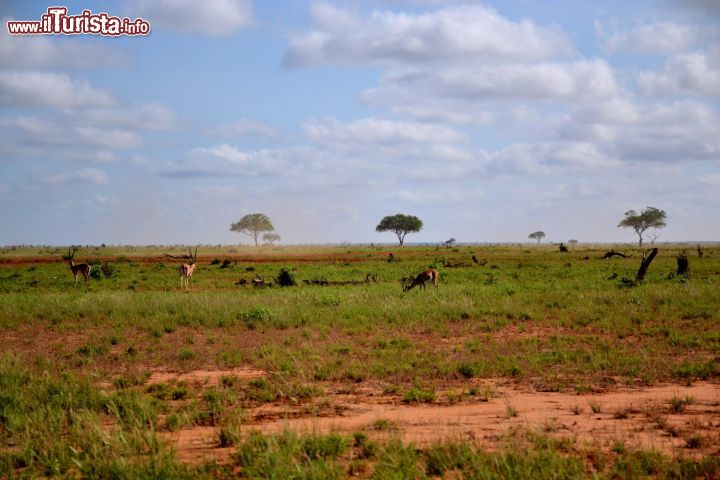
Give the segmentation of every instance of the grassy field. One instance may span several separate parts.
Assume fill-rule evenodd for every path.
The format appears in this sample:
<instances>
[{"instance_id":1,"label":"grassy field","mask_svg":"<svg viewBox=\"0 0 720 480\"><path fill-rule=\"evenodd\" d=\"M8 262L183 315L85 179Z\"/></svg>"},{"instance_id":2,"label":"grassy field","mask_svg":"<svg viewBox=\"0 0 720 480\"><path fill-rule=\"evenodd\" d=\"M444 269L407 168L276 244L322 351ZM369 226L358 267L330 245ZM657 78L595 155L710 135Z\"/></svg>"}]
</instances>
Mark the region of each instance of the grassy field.
<instances>
[{"instance_id":1,"label":"grassy field","mask_svg":"<svg viewBox=\"0 0 720 480\"><path fill-rule=\"evenodd\" d=\"M289 405L297 415L329 415L335 396L365 389L408 406L486 403L499 382L534 391L591 394L626 387L645 388L668 383L686 385L701 380L717 385L720 372L720 248L706 248L704 257L690 256L691 276L674 276L680 246L662 246L643 284L632 283L643 252L629 248L632 258L599 259L608 248L578 246L563 254L554 247L461 247L454 248L414 247L372 249L352 247L286 247L278 248L202 247L189 292L180 290L178 262L162 257L162 252L181 254L182 248L83 248L75 259L94 264L92 281L76 284L58 249L4 248L0 259L0 477L51 475L103 478L222 478L228 476L283 478L415 478L458 474L471 478L580 478L584 477L637 478L644 476L718 478L718 433L697 437L690 429L680 433L687 445L678 453L625 447L621 442L609 449L579 445L531 427L505 432L492 448L461 438L420 445L398 435L373 436L372 432L258 432L245 428L258 407ZM200 453L188 462L178 456L166 434L204 426L214 428L218 448L229 453L221 459ZM432 266L440 270L440 289L402 291L400 279ZM176 376L193 371L220 372L215 383L183 381ZM299 283L281 288L277 280L282 268ZM262 372L250 379L232 374L237 367ZM256 274L273 286L259 289L251 284ZM164 381L152 380L160 372L175 374ZM308 285L306 279L329 285ZM386 261L390 251L398 261Z\"/></svg>"}]
</instances>

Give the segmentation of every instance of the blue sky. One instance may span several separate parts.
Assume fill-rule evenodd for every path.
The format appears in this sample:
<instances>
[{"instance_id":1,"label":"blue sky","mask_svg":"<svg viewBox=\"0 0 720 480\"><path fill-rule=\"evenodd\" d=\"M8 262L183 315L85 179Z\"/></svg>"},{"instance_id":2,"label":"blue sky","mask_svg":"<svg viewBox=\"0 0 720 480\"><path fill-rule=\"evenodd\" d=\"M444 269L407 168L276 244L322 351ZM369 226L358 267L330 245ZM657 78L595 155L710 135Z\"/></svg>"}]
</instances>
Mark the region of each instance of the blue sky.
<instances>
[{"instance_id":1,"label":"blue sky","mask_svg":"<svg viewBox=\"0 0 720 480\"><path fill-rule=\"evenodd\" d=\"M668 224L659 241L720 240L720 4L712 0L568 1L376 0L370 1L132 0L66 3L71 15L84 9L151 21L152 33L146 37L107 38L92 36L9 36L5 20L38 20L50 4L28 1L1 2L0 73L0 244L145 244L248 243L251 239L229 231L230 224L247 213L262 212L271 218L284 243L393 242L394 236L373 231L382 216L397 213L418 215L426 227L407 241L521 242L536 229L546 231L548 241L635 241L634 232L615 228L626 210L654 206L667 211Z\"/></svg>"}]
</instances>

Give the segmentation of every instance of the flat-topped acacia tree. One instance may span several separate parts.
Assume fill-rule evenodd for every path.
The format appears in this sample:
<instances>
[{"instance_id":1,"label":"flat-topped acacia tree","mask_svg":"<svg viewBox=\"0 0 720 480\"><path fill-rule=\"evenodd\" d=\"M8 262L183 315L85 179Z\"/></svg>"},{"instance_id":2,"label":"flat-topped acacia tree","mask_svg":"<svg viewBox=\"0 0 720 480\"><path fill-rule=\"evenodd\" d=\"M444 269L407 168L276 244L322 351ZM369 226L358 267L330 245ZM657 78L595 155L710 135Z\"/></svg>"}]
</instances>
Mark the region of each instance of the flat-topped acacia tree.
<instances>
[{"instance_id":1,"label":"flat-topped acacia tree","mask_svg":"<svg viewBox=\"0 0 720 480\"><path fill-rule=\"evenodd\" d=\"M528 238L537 240L537 241L539 245L540 241L547 235L542 231L537 231L530 234L529 234Z\"/></svg>"},{"instance_id":2,"label":"flat-topped acacia tree","mask_svg":"<svg viewBox=\"0 0 720 480\"><path fill-rule=\"evenodd\" d=\"M404 242L405 236L409 233L416 233L423 229L423 222L416 216L400 214L393 215L384 217L376 227L376 231L379 232L391 231L397 235L399 241L399 245L402 246Z\"/></svg>"},{"instance_id":3,"label":"flat-topped acacia tree","mask_svg":"<svg viewBox=\"0 0 720 480\"><path fill-rule=\"evenodd\" d=\"M270 219L265 215L261 213L254 213L252 214L248 214L241 218L239 221L232 224L230 230L243 233L253 238L256 247L258 244L258 237L263 232L271 232L275 230Z\"/></svg>"},{"instance_id":4,"label":"flat-topped acacia tree","mask_svg":"<svg viewBox=\"0 0 720 480\"><path fill-rule=\"evenodd\" d=\"M666 226L666 212L654 207L648 207L639 213L633 210L625 211L625 216L618 225L619 228L632 228L638 236L639 240L639 247L643 246L643 233L650 228L655 229L660 229ZM654 242L658 235L655 236Z\"/></svg>"}]
</instances>

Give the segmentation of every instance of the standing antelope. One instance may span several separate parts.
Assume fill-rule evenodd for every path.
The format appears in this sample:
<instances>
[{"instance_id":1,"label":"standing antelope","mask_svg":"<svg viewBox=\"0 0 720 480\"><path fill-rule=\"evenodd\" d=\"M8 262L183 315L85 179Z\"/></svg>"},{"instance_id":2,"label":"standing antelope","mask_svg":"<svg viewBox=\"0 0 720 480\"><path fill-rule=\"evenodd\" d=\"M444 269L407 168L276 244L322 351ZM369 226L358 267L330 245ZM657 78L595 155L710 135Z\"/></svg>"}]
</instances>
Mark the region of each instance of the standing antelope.
<instances>
[{"instance_id":1,"label":"standing antelope","mask_svg":"<svg viewBox=\"0 0 720 480\"><path fill-rule=\"evenodd\" d=\"M438 289L439 273L436 269L428 269L419 274L409 285L403 286L403 291L406 292L419 285L425 290L425 282L430 281L434 284L434 288Z\"/></svg>"},{"instance_id":2,"label":"standing antelope","mask_svg":"<svg viewBox=\"0 0 720 480\"><path fill-rule=\"evenodd\" d=\"M165 254L163 254L169 258L173 258L175 259L179 258L188 260L188 263L183 263L179 266L180 278L180 286L181 290L184 286L189 291L189 282L191 278L195 268L197 259L197 248L196 246L194 256L192 252L188 247L188 254L176 256Z\"/></svg>"},{"instance_id":3,"label":"standing antelope","mask_svg":"<svg viewBox=\"0 0 720 480\"><path fill-rule=\"evenodd\" d=\"M84 277L84 281L87 282L90 280L91 265L85 263L75 264L73 259L76 252L78 248L72 247L68 249L68 254L62 258L68 262L75 279L75 283L79 282L78 281L78 277L81 273Z\"/></svg>"}]
</instances>

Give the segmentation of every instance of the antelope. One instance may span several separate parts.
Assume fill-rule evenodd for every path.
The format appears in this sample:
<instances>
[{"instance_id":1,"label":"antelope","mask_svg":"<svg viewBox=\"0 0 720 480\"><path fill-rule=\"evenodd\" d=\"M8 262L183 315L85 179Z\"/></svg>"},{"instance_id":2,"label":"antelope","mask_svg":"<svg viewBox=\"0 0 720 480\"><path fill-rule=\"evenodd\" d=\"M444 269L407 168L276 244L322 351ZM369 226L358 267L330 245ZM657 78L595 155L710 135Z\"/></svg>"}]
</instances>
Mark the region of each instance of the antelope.
<instances>
[{"instance_id":1,"label":"antelope","mask_svg":"<svg viewBox=\"0 0 720 480\"><path fill-rule=\"evenodd\" d=\"M164 254L167 258L179 259L177 258L189 260L187 261L189 262L183 263L179 266L180 278L180 286L181 290L184 286L189 292L189 282L191 278L195 268L197 260L197 248L196 246L194 256L192 252L188 247L188 255L179 255L177 256Z\"/></svg>"},{"instance_id":2,"label":"antelope","mask_svg":"<svg viewBox=\"0 0 720 480\"><path fill-rule=\"evenodd\" d=\"M79 282L78 281L78 276L82 274L85 282L89 282L90 278L91 265L85 263L75 264L73 259L76 252L78 248L72 247L68 249L68 254L62 258L68 262L75 279L75 283Z\"/></svg>"},{"instance_id":3,"label":"antelope","mask_svg":"<svg viewBox=\"0 0 720 480\"><path fill-rule=\"evenodd\" d=\"M439 273L436 269L429 269L422 272L418 275L415 278L409 285L403 286L403 291L406 292L419 285L425 290L425 282L430 281L434 284L434 288L438 289Z\"/></svg>"}]
</instances>

